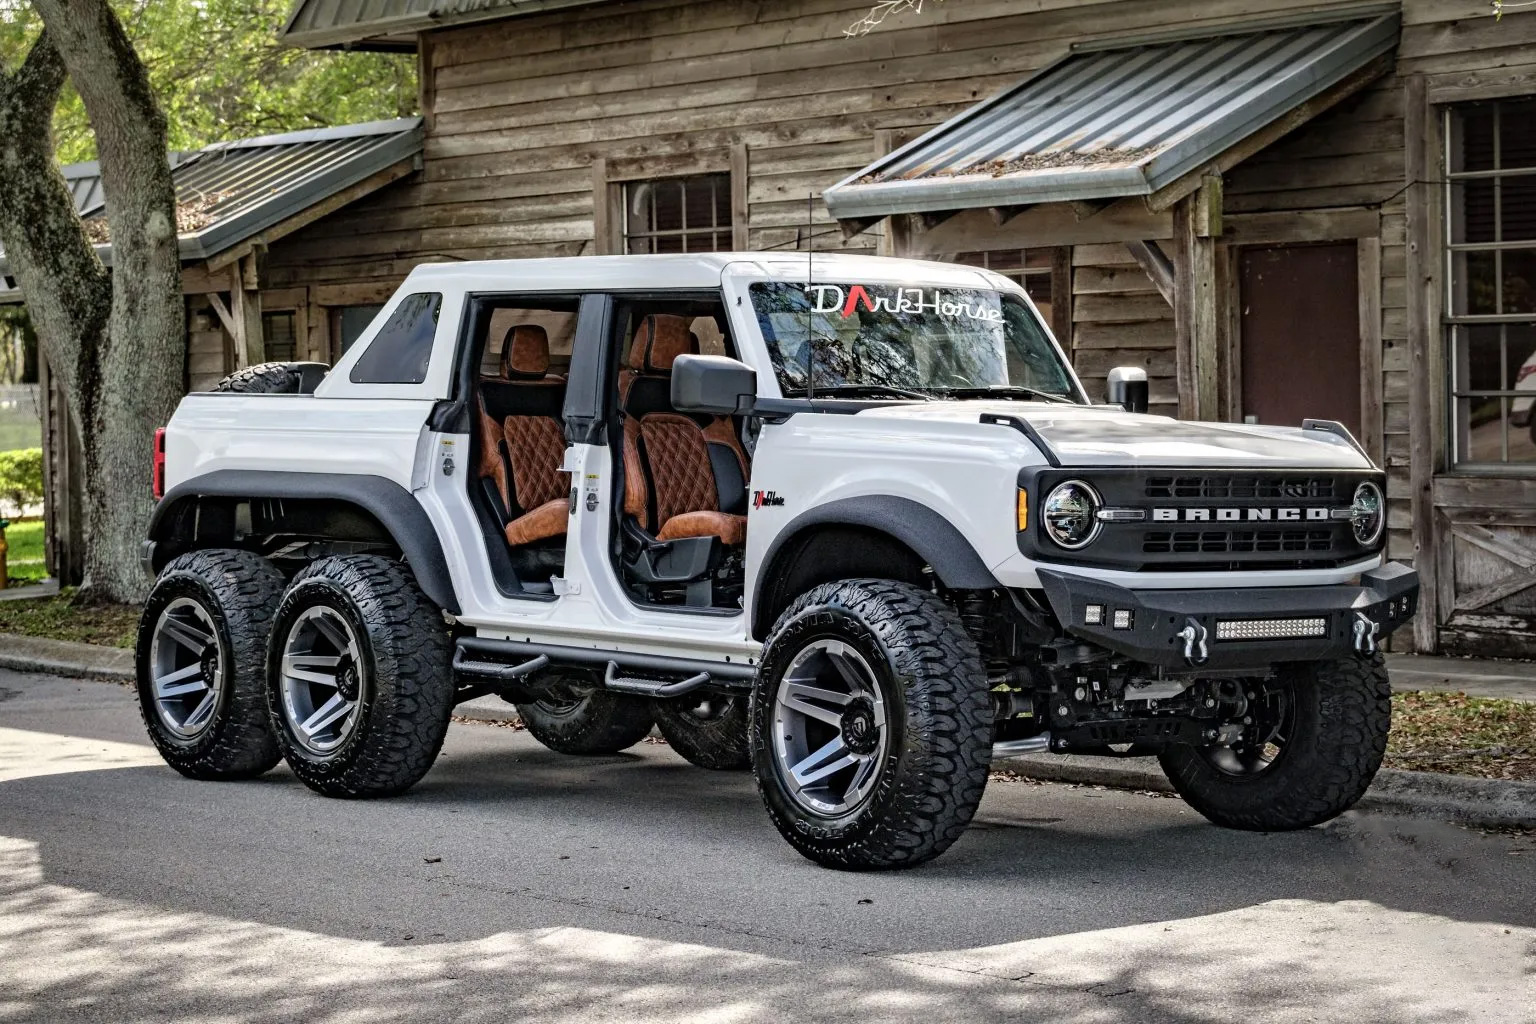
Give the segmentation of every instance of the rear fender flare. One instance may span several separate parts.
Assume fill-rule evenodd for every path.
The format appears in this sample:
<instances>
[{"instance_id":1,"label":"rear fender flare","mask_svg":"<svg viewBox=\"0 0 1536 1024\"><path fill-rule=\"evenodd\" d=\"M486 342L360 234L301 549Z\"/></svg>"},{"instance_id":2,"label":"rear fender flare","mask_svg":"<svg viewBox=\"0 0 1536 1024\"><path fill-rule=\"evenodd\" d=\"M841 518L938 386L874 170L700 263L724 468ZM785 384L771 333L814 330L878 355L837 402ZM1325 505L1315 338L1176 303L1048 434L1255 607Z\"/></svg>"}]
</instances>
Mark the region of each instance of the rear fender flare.
<instances>
[{"instance_id":1,"label":"rear fender flare","mask_svg":"<svg viewBox=\"0 0 1536 1024\"><path fill-rule=\"evenodd\" d=\"M342 501L354 505L372 515L394 539L427 597L448 613L458 614L459 607L444 552L433 523L409 491L389 479L373 475L320 474L247 470L219 470L187 479L171 489L158 504L150 520L148 536L159 552L165 549L179 518L176 514L184 502L202 497L229 497L251 499L293 499ZM159 571L168 557L155 555L153 569Z\"/></svg>"}]
</instances>

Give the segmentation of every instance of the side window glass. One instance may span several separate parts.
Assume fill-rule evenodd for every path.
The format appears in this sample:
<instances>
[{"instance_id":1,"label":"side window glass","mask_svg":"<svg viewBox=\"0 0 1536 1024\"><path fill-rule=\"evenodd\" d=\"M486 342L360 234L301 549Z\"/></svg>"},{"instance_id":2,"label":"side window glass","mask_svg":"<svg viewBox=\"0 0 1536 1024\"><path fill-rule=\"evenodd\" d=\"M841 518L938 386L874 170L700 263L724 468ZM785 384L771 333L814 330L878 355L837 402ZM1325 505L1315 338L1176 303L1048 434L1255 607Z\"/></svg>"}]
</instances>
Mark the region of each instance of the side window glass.
<instances>
[{"instance_id":1,"label":"side window glass","mask_svg":"<svg viewBox=\"0 0 1536 1024\"><path fill-rule=\"evenodd\" d=\"M398 384L419 384L425 380L430 362L442 298L441 293L415 293L405 297L353 367L350 378L353 383Z\"/></svg>"}]
</instances>

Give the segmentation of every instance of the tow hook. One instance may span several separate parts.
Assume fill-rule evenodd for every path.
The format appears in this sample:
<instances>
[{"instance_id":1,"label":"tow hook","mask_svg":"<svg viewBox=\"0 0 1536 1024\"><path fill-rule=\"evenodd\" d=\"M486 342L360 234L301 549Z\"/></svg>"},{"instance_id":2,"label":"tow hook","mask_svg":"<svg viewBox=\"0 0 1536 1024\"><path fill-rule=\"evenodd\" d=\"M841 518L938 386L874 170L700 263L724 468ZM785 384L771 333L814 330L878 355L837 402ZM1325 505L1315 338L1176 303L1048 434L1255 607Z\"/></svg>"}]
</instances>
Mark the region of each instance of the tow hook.
<instances>
[{"instance_id":1,"label":"tow hook","mask_svg":"<svg viewBox=\"0 0 1536 1024\"><path fill-rule=\"evenodd\" d=\"M1208 660L1208 648L1207 644L1208 630L1193 618L1189 618L1185 627L1175 635L1184 641L1184 658L1190 665L1202 665Z\"/></svg>"},{"instance_id":2,"label":"tow hook","mask_svg":"<svg viewBox=\"0 0 1536 1024\"><path fill-rule=\"evenodd\" d=\"M1357 612L1353 628L1354 651L1363 656L1371 656L1378 650L1377 637L1380 625L1362 612Z\"/></svg>"}]
</instances>

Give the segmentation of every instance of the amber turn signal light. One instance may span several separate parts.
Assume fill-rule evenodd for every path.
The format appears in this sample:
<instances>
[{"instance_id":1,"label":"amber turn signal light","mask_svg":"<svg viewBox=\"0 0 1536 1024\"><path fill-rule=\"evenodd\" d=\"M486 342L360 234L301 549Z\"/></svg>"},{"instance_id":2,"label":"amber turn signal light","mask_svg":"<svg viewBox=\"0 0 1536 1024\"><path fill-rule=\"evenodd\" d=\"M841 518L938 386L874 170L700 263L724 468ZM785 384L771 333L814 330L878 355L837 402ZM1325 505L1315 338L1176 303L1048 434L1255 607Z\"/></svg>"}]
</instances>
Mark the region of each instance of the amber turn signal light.
<instances>
[{"instance_id":1,"label":"amber turn signal light","mask_svg":"<svg viewBox=\"0 0 1536 1024\"><path fill-rule=\"evenodd\" d=\"M1028 498L1027 491L1021 488L1017 491L1016 514L1018 532L1024 532L1028 527Z\"/></svg>"}]
</instances>

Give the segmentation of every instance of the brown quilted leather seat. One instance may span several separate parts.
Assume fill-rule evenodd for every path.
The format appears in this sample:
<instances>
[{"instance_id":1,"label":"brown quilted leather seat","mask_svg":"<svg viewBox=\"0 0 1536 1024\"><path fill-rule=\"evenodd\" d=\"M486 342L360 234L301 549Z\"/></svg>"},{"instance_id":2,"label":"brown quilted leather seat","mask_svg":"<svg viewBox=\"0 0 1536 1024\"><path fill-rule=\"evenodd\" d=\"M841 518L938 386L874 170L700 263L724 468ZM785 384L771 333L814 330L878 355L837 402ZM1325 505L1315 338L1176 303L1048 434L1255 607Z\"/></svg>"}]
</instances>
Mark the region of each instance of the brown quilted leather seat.
<instances>
[{"instance_id":1,"label":"brown quilted leather seat","mask_svg":"<svg viewBox=\"0 0 1536 1024\"><path fill-rule=\"evenodd\" d=\"M743 484L747 478L747 460L728 418L715 418L704 425L670 408L670 371L676 356L698 352L698 344L684 316L650 315L638 326L619 385L624 409L625 511L662 540L715 536L728 546L745 543L746 516L723 512L710 451L712 445L723 446L738 466Z\"/></svg>"},{"instance_id":2,"label":"brown quilted leather seat","mask_svg":"<svg viewBox=\"0 0 1536 1024\"><path fill-rule=\"evenodd\" d=\"M566 448L558 415L564 392L565 379L548 374L550 363L547 333L537 325L516 325L507 332L497 377L482 379L480 391L480 477L492 481L502 505L507 543L516 546L563 535L567 531L569 474L559 472ZM499 415L506 410L515 410L509 415Z\"/></svg>"}]
</instances>

